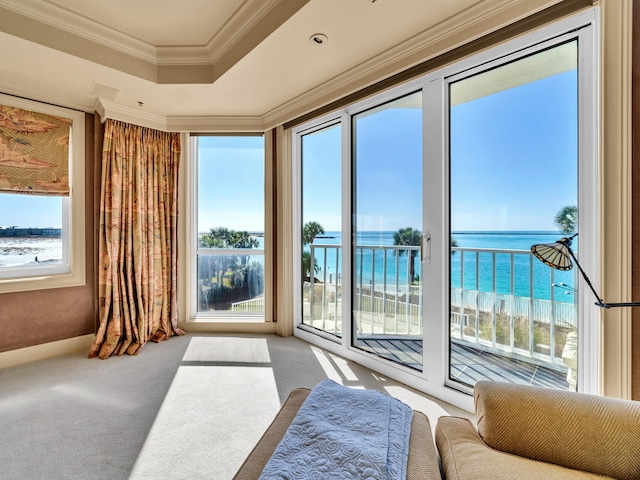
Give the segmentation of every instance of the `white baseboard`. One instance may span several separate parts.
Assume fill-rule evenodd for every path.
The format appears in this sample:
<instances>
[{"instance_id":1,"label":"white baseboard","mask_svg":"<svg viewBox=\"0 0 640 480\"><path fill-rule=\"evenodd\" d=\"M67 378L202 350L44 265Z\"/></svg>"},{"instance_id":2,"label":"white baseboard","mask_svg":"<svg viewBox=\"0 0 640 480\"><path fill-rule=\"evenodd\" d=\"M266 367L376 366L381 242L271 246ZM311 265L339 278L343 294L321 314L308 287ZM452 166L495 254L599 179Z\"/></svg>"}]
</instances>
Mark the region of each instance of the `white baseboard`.
<instances>
[{"instance_id":1,"label":"white baseboard","mask_svg":"<svg viewBox=\"0 0 640 480\"><path fill-rule=\"evenodd\" d=\"M0 352L0 369L14 366L22 364L75 352L86 349L87 355L95 337L94 333L81 336L62 340L4 352Z\"/></svg>"}]
</instances>

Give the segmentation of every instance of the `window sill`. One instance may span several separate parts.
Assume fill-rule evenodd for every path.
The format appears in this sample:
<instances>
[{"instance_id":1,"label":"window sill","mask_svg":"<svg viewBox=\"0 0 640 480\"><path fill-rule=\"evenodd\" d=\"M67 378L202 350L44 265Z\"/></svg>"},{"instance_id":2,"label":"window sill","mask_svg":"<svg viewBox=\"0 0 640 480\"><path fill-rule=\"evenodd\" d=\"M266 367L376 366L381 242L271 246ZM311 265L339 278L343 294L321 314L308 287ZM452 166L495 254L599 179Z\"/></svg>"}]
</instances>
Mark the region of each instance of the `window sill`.
<instances>
[{"instance_id":1,"label":"window sill","mask_svg":"<svg viewBox=\"0 0 640 480\"><path fill-rule=\"evenodd\" d=\"M17 277L4 279L0 279L0 294L27 291L33 291L47 289L83 286L86 284L85 268L74 268L73 273L61 274L55 274L27 277Z\"/></svg>"}]
</instances>

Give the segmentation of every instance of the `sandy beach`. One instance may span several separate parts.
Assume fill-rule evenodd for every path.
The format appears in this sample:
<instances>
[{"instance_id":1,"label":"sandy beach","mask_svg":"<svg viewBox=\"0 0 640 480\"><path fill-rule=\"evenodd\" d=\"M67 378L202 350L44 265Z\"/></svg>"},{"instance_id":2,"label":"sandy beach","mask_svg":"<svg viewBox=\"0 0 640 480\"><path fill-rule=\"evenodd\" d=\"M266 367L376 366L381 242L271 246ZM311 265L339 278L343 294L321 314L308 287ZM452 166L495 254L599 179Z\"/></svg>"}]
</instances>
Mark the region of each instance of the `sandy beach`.
<instances>
[{"instance_id":1,"label":"sandy beach","mask_svg":"<svg viewBox=\"0 0 640 480\"><path fill-rule=\"evenodd\" d=\"M0 237L0 267L9 266L34 265L40 263L61 263L62 259L62 239L58 237L46 237L35 236L31 237Z\"/></svg>"}]
</instances>

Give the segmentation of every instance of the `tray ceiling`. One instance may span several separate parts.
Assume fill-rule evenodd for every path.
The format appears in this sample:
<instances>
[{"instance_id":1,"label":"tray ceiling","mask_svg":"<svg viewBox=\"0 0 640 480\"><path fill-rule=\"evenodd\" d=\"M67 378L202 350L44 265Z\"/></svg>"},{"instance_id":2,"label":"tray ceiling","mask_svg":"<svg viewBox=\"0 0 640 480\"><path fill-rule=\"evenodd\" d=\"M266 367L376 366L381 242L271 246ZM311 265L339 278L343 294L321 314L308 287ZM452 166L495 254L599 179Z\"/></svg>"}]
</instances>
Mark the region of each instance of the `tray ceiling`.
<instances>
[{"instance_id":1,"label":"tray ceiling","mask_svg":"<svg viewBox=\"0 0 640 480\"><path fill-rule=\"evenodd\" d=\"M524 4L525 0L183 0L108 0L0 0L0 92L56 103L93 112L98 99L110 108L126 110L151 118L220 117L225 119L236 118L239 124L254 121L257 129L270 117L281 115L301 97L317 97L329 88L342 89L349 80L392 62L400 51L404 55L412 49L434 44L465 26ZM308 39L318 32L329 38L323 45L315 44ZM537 8L543 8L560 0L533 0Z\"/></svg>"}]
</instances>

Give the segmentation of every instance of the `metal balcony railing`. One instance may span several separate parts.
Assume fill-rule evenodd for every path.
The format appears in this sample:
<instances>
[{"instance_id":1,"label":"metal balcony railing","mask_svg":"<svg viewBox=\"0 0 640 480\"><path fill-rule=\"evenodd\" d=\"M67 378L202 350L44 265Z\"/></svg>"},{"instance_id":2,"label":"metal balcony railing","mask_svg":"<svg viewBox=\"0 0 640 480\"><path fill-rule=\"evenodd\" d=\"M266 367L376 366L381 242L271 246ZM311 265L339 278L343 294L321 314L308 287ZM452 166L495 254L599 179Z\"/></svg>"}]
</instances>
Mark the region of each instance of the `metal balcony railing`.
<instances>
[{"instance_id":1,"label":"metal balcony railing","mask_svg":"<svg viewBox=\"0 0 640 480\"><path fill-rule=\"evenodd\" d=\"M549 298L536 298L536 292L540 287L540 279L534 278L534 258L528 251L461 248L452 248L459 256L455 261L457 267L452 275L450 293L450 340L533 363L564 369L562 356L567 334L576 330L576 303L557 301L554 288L554 271L550 269L548 285L544 286ZM411 251L418 252L419 247L403 246L362 246L356 248L353 308L358 335L397 335L421 337L423 332L422 307L422 288L419 280L419 259L415 259L414 282L411 282ZM336 335L342 335L342 287L340 271L341 259L341 246L315 244L310 247L311 262L319 267L303 286L303 323ZM503 281L498 289L497 275L508 277L508 289Z\"/></svg>"}]
</instances>

